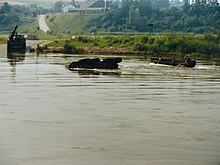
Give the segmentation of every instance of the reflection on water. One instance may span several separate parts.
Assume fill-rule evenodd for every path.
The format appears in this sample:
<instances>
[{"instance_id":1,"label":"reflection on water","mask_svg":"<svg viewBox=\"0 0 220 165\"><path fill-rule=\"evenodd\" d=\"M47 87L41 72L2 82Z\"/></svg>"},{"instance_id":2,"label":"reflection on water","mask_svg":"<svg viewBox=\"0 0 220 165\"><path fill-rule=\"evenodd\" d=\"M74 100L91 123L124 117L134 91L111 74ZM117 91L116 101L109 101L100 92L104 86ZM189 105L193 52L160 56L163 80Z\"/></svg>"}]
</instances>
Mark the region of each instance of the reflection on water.
<instances>
[{"instance_id":1,"label":"reflection on water","mask_svg":"<svg viewBox=\"0 0 220 165\"><path fill-rule=\"evenodd\" d=\"M90 76L99 75L106 75L115 76L119 76L121 75L121 71L120 69L116 69L112 70L113 69L108 70L102 69L74 69L76 70L71 69L70 71L77 73L76 72L81 76L79 77L86 77L92 75Z\"/></svg>"},{"instance_id":2,"label":"reflection on water","mask_svg":"<svg viewBox=\"0 0 220 165\"><path fill-rule=\"evenodd\" d=\"M15 74L14 75L13 78L15 76L16 72L16 66L17 62L21 62L25 60L25 55L24 54L14 53L7 53L7 55L8 61L11 67L11 72Z\"/></svg>"},{"instance_id":3,"label":"reflection on water","mask_svg":"<svg viewBox=\"0 0 220 165\"><path fill-rule=\"evenodd\" d=\"M9 55L0 52L0 131L0 164L8 165L63 164L67 165L76 164L89 165L116 164L120 165L135 164L163 164L167 165L174 164L193 164L197 165L218 164L220 152L220 113L219 109L220 85L220 68L216 61L199 59L195 68L154 66L149 64L148 57L138 56L124 56L119 70L81 70L71 71L64 67L73 61L89 56L53 54L40 55L28 54L24 56L16 55Z\"/></svg>"},{"instance_id":4,"label":"reflection on water","mask_svg":"<svg viewBox=\"0 0 220 165\"><path fill-rule=\"evenodd\" d=\"M25 54L13 53L7 53L7 58L9 59L10 63L11 61L16 62L20 62L25 60Z\"/></svg>"},{"instance_id":5,"label":"reflection on water","mask_svg":"<svg viewBox=\"0 0 220 165\"><path fill-rule=\"evenodd\" d=\"M25 60L25 54L12 53L8 53L7 56L8 59L11 66L15 66L17 62L21 62Z\"/></svg>"}]
</instances>

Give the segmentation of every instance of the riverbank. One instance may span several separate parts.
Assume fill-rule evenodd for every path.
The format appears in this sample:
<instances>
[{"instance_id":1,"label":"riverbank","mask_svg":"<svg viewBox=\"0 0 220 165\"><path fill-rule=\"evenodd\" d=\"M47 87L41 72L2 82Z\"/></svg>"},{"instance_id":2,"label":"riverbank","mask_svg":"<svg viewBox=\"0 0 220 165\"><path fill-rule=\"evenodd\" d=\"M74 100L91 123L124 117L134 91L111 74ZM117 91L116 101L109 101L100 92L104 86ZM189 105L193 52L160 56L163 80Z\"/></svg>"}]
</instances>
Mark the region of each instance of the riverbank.
<instances>
[{"instance_id":1,"label":"riverbank","mask_svg":"<svg viewBox=\"0 0 220 165\"><path fill-rule=\"evenodd\" d=\"M186 56L184 55L198 56L198 55L202 56L219 57L220 55L220 35L205 34L203 35L184 35L173 33L169 33L165 35L159 35L155 36L149 35L122 35L118 36L114 35L110 36L74 36L70 39L59 39L51 40L53 39L43 40L38 40L34 41L27 40L27 45L31 47L35 51L38 53L52 53L75 54L148 54L159 55ZM0 39L0 44L3 44L7 42L5 38Z\"/></svg>"},{"instance_id":2,"label":"riverbank","mask_svg":"<svg viewBox=\"0 0 220 165\"><path fill-rule=\"evenodd\" d=\"M6 35L1 35L0 38L0 45L8 43L7 42L8 35L6 38Z\"/></svg>"},{"instance_id":3,"label":"riverbank","mask_svg":"<svg viewBox=\"0 0 220 165\"><path fill-rule=\"evenodd\" d=\"M114 36L77 36L70 39L62 40L56 40L50 43L38 48L38 51L42 53L46 53L50 52L55 53L78 54L162 54L185 55L191 55L196 54L205 55L220 56L220 36L216 35L207 34L203 35L185 35L169 33L170 34L154 36L148 35L138 35L132 36L128 35Z\"/></svg>"},{"instance_id":4,"label":"riverbank","mask_svg":"<svg viewBox=\"0 0 220 165\"><path fill-rule=\"evenodd\" d=\"M70 48L68 49L64 47L51 47L50 45L48 48L46 43L44 46L39 46L36 50L37 52L42 53L55 53L72 54L76 54L74 53L81 54L139 54L140 52L132 50L131 48L124 48L106 47L94 47L76 48Z\"/></svg>"}]
</instances>

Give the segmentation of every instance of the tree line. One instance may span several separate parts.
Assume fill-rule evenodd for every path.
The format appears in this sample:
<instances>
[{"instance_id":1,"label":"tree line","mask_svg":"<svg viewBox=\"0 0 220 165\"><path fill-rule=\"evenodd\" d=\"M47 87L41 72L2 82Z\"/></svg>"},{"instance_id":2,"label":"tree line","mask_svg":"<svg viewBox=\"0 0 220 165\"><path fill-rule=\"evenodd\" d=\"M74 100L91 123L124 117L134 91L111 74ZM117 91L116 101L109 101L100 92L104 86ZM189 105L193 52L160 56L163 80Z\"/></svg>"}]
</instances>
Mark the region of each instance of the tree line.
<instances>
[{"instance_id":1,"label":"tree line","mask_svg":"<svg viewBox=\"0 0 220 165\"><path fill-rule=\"evenodd\" d=\"M182 6L170 6L169 0L122 0L121 5L115 4L112 5L112 8L94 19L90 21L86 24L86 28L92 29L92 31L99 30L109 32L129 32L127 31L136 32L159 32L170 31L200 33L216 33L220 28L220 8L219 4L217 0L195 0L195 2L190 4L188 0L184 0Z\"/></svg>"},{"instance_id":2,"label":"tree line","mask_svg":"<svg viewBox=\"0 0 220 165\"><path fill-rule=\"evenodd\" d=\"M49 10L39 7L41 8L39 8L35 6L27 6L15 5L11 5L7 2L4 2L0 8L0 32L3 31L8 32L6 31L11 31L15 26L16 25L20 25L26 22L25 18L27 18L27 17L35 21L38 14L41 13L47 13L48 11Z\"/></svg>"}]
</instances>

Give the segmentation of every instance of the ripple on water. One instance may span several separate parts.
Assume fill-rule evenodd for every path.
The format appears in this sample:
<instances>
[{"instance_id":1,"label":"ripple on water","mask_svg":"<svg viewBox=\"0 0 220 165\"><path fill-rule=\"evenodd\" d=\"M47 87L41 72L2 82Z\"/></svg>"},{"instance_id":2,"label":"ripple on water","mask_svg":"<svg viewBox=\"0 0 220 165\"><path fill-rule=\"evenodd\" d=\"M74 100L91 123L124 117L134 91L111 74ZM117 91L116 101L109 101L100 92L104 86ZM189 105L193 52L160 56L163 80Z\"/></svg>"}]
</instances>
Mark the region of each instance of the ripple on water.
<instances>
[{"instance_id":1,"label":"ripple on water","mask_svg":"<svg viewBox=\"0 0 220 165\"><path fill-rule=\"evenodd\" d=\"M6 157L0 160L5 161L11 160L15 164L37 164L67 164L71 162L89 164L100 164L100 158L109 163L116 162L127 164L134 162L139 165L144 162L150 164L170 164L174 162L186 164L216 164L219 160L219 135L220 113L219 109L220 85L220 71L219 66L203 66L201 62L194 68L152 66L147 60L141 60L137 57L127 58L122 62L119 71L94 70L86 71L71 71L64 67L67 63L81 58L82 56L75 55L71 56L43 55L38 56L27 54L23 60L18 62L11 62L5 54L0 54L0 127L2 132L0 136L0 146L4 146L4 150L0 150L0 154Z\"/></svg>"}]
</instances>

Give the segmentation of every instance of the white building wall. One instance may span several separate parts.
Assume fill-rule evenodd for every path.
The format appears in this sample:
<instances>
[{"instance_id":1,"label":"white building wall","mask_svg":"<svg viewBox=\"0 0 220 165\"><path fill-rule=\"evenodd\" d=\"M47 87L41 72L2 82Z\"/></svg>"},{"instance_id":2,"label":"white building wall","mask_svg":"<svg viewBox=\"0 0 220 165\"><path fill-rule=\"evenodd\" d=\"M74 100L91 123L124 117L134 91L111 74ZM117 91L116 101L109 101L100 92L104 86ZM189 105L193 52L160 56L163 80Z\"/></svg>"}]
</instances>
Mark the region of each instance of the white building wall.
<instances>
[{"instance_id":1,"label":"white building wall","mask_svg":"<svg viewBox=\"0 0 220 165\"><path fill-rule=\"evenodd\" d=\"M62 12L64 13L68 13L70 9L71 10L76 8L72 5L70 4L66 5L63 5L62 8Z\"/></svg>"}]
</instances>

